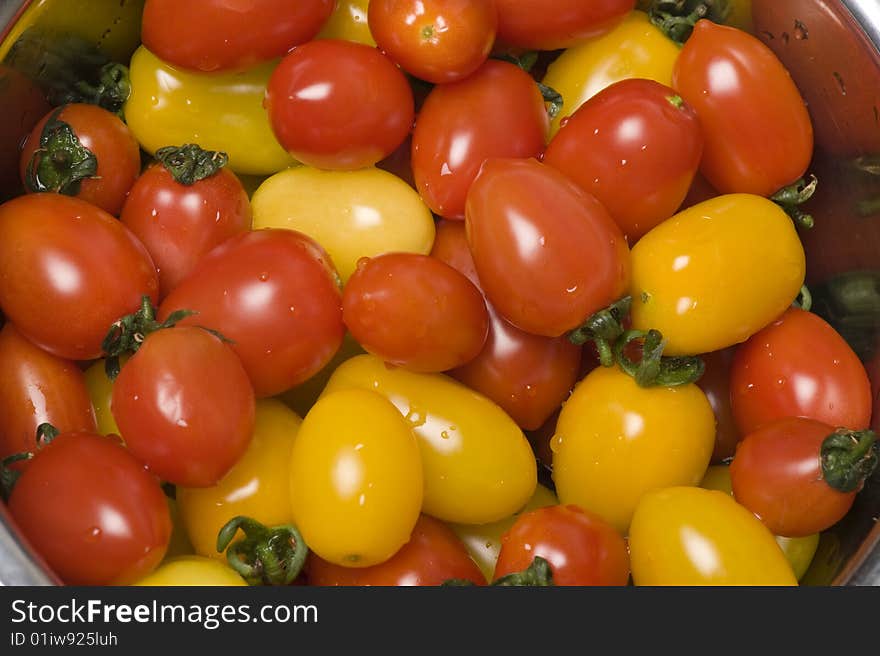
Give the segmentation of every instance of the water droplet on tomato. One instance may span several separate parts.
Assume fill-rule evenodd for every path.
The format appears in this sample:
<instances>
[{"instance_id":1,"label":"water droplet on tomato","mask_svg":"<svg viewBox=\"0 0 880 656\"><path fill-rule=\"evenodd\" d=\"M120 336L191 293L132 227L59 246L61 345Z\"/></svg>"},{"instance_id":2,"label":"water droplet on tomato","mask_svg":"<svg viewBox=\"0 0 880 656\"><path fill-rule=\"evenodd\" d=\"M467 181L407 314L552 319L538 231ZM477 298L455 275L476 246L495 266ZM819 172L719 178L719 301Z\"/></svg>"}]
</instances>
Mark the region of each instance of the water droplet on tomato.
<instances>
[{"instance_id":1,"label":"water droplet on tomato","mask_svg":"<svg viewBox=\"0 0 880 656\"><path fill-rule=\"evenodd\" d=\"M102 532L100 528L95 525L88 530L87 535L87 540L93 542L98 540L101 536Z\"/></svg>"},{"instance_id":2,"label":"water droplet on tomato","mask_svg":"<svg viewBox=\"0 0 880 656\"><path fill-rule=\"evenodd\" d=\"M188 427L188 423L185 419L181 418L176 421L176 425L179 427L184 428Z\"/></svg>"},{"instance_id":3,"label":"water droplet on tomato","mask_svg":"<svg viewBox=\"0 0 880 656\"><path fill-rule=\"evenodd\" d=\"M570 121L570 117L564 117L560 122L560 128L564 128Z\"/></svg>"},{"instance_id":4,"label":"water droplet on tomato","mask_svg":"<svg viewBox=\"0 0 880 656\"><path fill-rule=\"evenodd\" d=\"M269 280L269 274L265 272L264 272L259 275L259 279L261 282L265 282Z\"/></svg>"}]
</instances>

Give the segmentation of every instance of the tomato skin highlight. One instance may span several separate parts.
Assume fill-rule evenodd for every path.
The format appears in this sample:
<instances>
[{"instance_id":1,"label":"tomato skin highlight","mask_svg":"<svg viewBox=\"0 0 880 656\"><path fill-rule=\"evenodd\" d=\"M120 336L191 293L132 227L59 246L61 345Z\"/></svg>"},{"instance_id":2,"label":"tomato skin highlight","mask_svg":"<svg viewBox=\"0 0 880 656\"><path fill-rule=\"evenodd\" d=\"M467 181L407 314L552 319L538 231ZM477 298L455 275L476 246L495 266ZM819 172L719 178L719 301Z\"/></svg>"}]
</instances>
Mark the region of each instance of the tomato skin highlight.
<instances>
[{"instance_id":1,"label":"tomato skin highlight","mask_svg":"<svg viewBox=\"0 0 880 656\"><path fill-rule=\"evenodd\" d=\"M111 410L129 450L159 477L174 484L189 487L206 487L216 484L236 463L247 448L252 436L255 412L253 391L244 369L234 352L217 337L202 328L180 326L154 332L148 335L139 349L126 363L114 383Z\"/></svg>"},{"instance_id":2,"label":"tomato skin highlight","mask_svg":"<svg viewBox=\"0 0 880 656\"><path fill-rule=\"evenodd\" d=\"M413 133L411 162L417 190L434 213L447 219L464 219L467 193L485 160L491 157L537 157L543 152L549 128L549 117L540 91L532 78L517 66L503 61L488 60L471 76L458 82L435 87L428 96L417 118Z\"/></svg>"},{"instance_id":3,"label":"tomato skin highlight","mask_svg":"<svg viewBox=\"0 0 880 656\"><path fill-rule=\"evenodd\" d=\"M101 343L112 323L140 307L142 296L147 295L155 302L158 290L158 278L152 260L144 247L125 226L104 211L82 200L48 192L18 197L0 206L0 307L25 337L51 353L67 359L86 360L99 357L102 353Z\"/></svg>"},{"instance_id":4,"label":"tomato skin highlight","mask_svg":"<svg viewBox=\"0 0 880 656\"><path fill-rule=\"evenodd\" d=\"M172 525L165 497L156 479L118 441L86 432L61 433L49 444L38 451L18 480L9 501L9 510L18 526L36 550L67 585L122 585L133 582L153 570L163 558L171 536Z\"/></svg>"},{"instance_id":5,"label":"tomato skin highlight","mask_svg":"<svg viewBox=\"0 0 880 656\"><path fill-rule=\"evenodd\" d=\"M841 519L850 510L857 492L844 493L832 488L823 478L820 453L823 441L836 430L833 426L806 418L787 417L765 424L748 434L738 447L733 461L729 467L734 496L738 502L751 511L775 534L787 537L805 537L827 529Z\"/></svg>"},{"instance_id":6,"label":"tomato skin highlight","mask_svg":"<svg viewBox=\"0 0 880 656\"><path fill-rule=\"evenodd\" d=\"M521 515L503 537L499 556L494 575L494 579L526 569L537 555L549 560L555 586L626 586L630 575L629 558L625 541L615 528L597 516L574 505L556 505L537 509Z\"/></svg>"},{"instance_id":7,"label":"tomato skin highlight","mask_svg":"<svg viewBox=\"0 0 880 656\"><path fill-rule=\"evenodd\" d=\"M264 104L274 133L280 144L301 162L318 168L336 170L354 170L370 166L390 155L404 140L411 130L414 116L414 103L411 89L404 74L380 51L365 45L342 40L324 39L308 43L295 49L280 62L269 80Z\"/></svg>"},{"instance_id":8,"label":"tomato skin highlight","mask_svg":"<svg viewBox=\"0 0 880 656\"><path fill-rule=\"evenodd\" d=\"M346 285L343 296L343 319L353 337L368 351L395 365L419 372L439 372L454 368L472 360L482 350L488 331L488 313L480 290L458 271L440 260L424 255L404 253L390 253L362 261Z\"/></svg>"},{"instance_id":9,"label":"tomato skin highlight","mask_svg":"<svg viewBox=\"0 0 880 656\"><path fill-rule=\"evenodd\" d=\"M533 160L491 159L484 164L467 197L466 225L467 237L482 287L487 297L503 317L525 332L555 338L579 326L592 315L625 295L630 283L629 249L621 231L600 203L555 169Z\"/></svg>"},{"instance_id":10,"label":"tomato skin highlight","mask_svg":"<svg viewBox=\"0 0 880 656\"><path fill-rule=\"evenodd\" d=\"M807 169L813 154L813 133L811 121L802 97L786 69L767 46L750 34L703 19L698 21L676 62L672 85L696 111L703 128L705 144L701 170L709 182L722 193L750 193L762 196L769 196L799 179Z\"/></svg>"}]
</instances>

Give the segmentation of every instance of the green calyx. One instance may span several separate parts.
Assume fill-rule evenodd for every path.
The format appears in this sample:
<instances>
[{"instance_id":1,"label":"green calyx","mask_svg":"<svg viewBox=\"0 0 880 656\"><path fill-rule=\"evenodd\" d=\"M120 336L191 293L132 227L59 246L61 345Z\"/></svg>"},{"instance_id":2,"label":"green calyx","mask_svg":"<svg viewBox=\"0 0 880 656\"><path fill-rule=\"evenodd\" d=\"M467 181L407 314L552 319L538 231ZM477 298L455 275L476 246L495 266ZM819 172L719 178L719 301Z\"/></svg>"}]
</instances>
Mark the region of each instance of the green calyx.
<instances>
[{"instance_id":1,"label":"green calyx","mask_svg":"<svg viewBox=\"0 0 880 656\"><path fill-rule=\"evenodd\" d=\"M552 573L549 562L541 556L536 556L529 567L524 570L506 575L495 580L489 585L503 587L545 587L554 585ZM441 587L466 587L476 585L471 581L464 579L450 579L441 583Z\"/></svg>"},{"instance_id":2,"label":"green calyx","mask_svg":"<svg viewBox=\"0 0 880 656\"><path fill-rule=\"evenodd\" d=\"M808 312L812 309L812 296L809 288L805 285L803 285L792 306Z\"/></svg>"},{"instance_id":3,"label":"green calyx","mask_svg":"<svg viewBox=\"0 0 880 656\"><path fill-rule=\"evenodd\" d=\"M562 94L556 90L540 82L536 82L544 100L548 105L548 113L551 119L556 118L562 110L564 105L564 100ZM516 65L524 71L530 73L538 60L539 53L536 51L529 51L519 55L515 55L507 53L492 58Z\"/></svg>"},{"instance_id":4,"label":"green calyx","mask_svg":"<svg viewBox=\"0 0 880 656\"><path fill-rule=\"evenodd\" d=\"M807 178L803 178L775 193L770 199L782 208L792 219L798 227L809 229L814 226L814 220L812 216L802 210L800 206L808 201L814 195L819 181L815 175L811 174Z\"/></svg>"},{"instance_id":5,"label":"green calyx","mask_svg":"<svg viewBox=\"0 0 880 656\"><path fill-rule=\"evenodd\" d=\"M639 387L674 387L694 383L700 379L705 371L705 362L697 357L686 356L680 357L664 357L663 352L666 342L659 331L653 329L648 331L629 330L614 344L614 355L622 370L634 378ZM637 341L642 341L642 355L639 361L632 360L626 352L630 344Z\"/></svg>"},{"instance_id":6,"label":"green calyx","mask_svg":"<svg viewBox=\"0 0 880 656\"><path fill-rule=\"evenodd\" d=\"M288 585L294 581L303 568L308 552L308 548L298 530L293 525L285 525L269 528L253 519L238 515L225 524L219 532L216 546L218 552L226 551L228 564L250 585ZM246 536L233 542L233 539L240 529Z\"/></svg>"},{"instance_id":7,"label":"green calyx","mask_svg":"<svg viewBox=\"0 0 880 656\"><path fill-rule=\"evenodd\" d=\"M13 463L27 461L34 457L36 451L46 446L61 432L50 423L42 423L36 428L35 450L31 451L13 454L0 460L0 496L4 501L8 501L15 485L21 474L20 470L10 468Z\"/></svg>"},{"instance_id":8,"label":"green calyx","mask_svg":"<svg viewBox=\"0 0 880 656\"><path fill-rule=\"evenodd\" d=\"M25 174L24 183L29 192L55 192L71 196L78 195L83 180L96 177L98 165L96 155L82 145L72 127L58 118L64 107L55 110L47 120L40 135L39 147L35 151L27 165Z\"/></svg>"},{"instance_id":9,"label":"green calyx","mask_svg":"<svg viewBox=\"0 0 880 656\"><path fill-rule=\"evenodd\" d=\"M843 493L850 493L860 490L866 478L872 474L878 463L878 446L875 433L869 430L857 431L838 429L823 441L820 453L822 473L826 483L834 489Z\"/></svg>"},{"instance_id":10,"label":"green calyx","mask_svg":"<svg viewBox=\"0 0 880 656\"><path fill-rule=\"evenodd\" d=\"M632 303L632 296L626 296L604 309L591 316L582 326L570 332L567 339L576 345L582 345L590 341L594 342L599 354L600 363L605 367L611 367L614 363L613 345L624 333L623 321L629 314Z\"/></svg>"},{"instance_id":11,"label":"green calyx","mask_svg":"<svg viewBox=\"0 0 880 656\"><path fill-rule=\"evenodd\" d=\"M180 147L170 146L159 149L155 154L155 158L169 171L176 182L186 186L190 186L217 173L228 161L228 156L225 152L207 151L195 144L186 144Z\"/></svg>"},{"instance_id":12,"label":"green calyx","mask_svg":"<svg viewBox=\"0 0 880 656\"><path fill-rule=\"evenodd\" d=\"M638 7L647 12L653 24L657 26L668 38L679 44L683 44L690 36L698 20L707 19L720 24L725 23L730 13L730 5L728 0L640 0Z\"/></svg>"},{"instance_id":13,"label":"green calyx","mask_svg":"<svg viewBox=\"0 0 880 656\"><path fill-rule=\"evenodd\" d=\"M95 81L77 80L68 91L66 102L76 102L92 104L103 108L121 117L123 107L131 92L131 87L128 67L115 62L110 62L99 68Z\"/></svg>"}]
</instances>

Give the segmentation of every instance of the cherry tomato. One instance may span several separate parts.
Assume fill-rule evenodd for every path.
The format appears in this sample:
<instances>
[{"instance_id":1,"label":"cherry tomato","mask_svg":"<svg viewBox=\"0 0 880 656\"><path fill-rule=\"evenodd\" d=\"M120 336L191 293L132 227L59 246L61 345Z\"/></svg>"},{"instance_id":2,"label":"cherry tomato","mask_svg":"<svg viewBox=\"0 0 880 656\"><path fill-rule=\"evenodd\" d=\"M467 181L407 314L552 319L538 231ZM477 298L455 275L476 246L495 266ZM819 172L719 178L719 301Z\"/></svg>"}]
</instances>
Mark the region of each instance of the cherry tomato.
<instances>
[{"instance_id":1,"label":"cherry tomato","mask_svg":"<svg viewBox=\"0 0 880 656\"><path fill-rule=\"evenodd\" d=\"M290 230L268 229L241 234L226 241L202 259L192 274L166 298L159 310L160 319L166 318L175 310L189 309L199 313L182 321L182 325L201 325L217 330L232 342L231 347L242 361L258 397L270 396L284 391L316 374L332 357L340 346L344 333L341 296L337 274L325 252L317 243L300 233Z\"/></svg>"},{"instance_id":2,"label":"cherry tomato","mask_svg":"<svg viewBox=\"0 0 880 656\"><path fill-rule=\"evenodd\" d=\"M652 228L674 214L685 199L700 162L703 139L696 113L671 88L650 80L630 79L613 84L589 100L570 116L548 146L543 161L564 173L603 204L632 244Z\"/></svg>"},{"instance_id":3,"label":"cherry tomato","mask_svg":"<svg viewBox=\"0 0 880 656\"><path fill-rule=\"evenodd\" d=\"M313 554L307 564L309 584L319 586L437 586L450 579L461 579L471 581L478 585L485 585L485 578L456 534L445 524L426 515L421 515L413 529L410 539L388 560L380 564L364 568L344 567L330 563Z\"/></svg>"},{"instance_id":4,"label":"cherry tomato","mask_svg":"<svg viewBox=\"0 0 880 656\"><path fill-rule=\"evenodd\" d=\"M562 403L573 387L580 367L581 349L564 337L548 338L524 332L501 317L488 301L489 331L484 347L476 358L448 373L462 383L488 397L504 409L524 430L536 430ZM438 226L432 255L460 271L479 287L479 282L462 222L441 220Z\"/></svg>"},{"instance_id":5,"label":"cherry tomato","mask_svg":"<svg viewBox=\"0 0 880 656\"><path fill-rule=\"evenodd\" d=\"M543 151L549 127L549 117L540 91L532 78L515 64L490 59L472 75L462 81L435 87L428 96L417 119L412 142L412 166L417 190L434 213L449 219L463 219L467 192L485 160L491 157L538 157Z\"/></svg>"},{"instance_id":6,"label":"cherry tomato","mask_svg":"<svg viewBox=\"0 0 880 656\"><path fill-rule=\"evenodd\" d=\"M554 585L569 586L623 586L627 584L630 572L628 551L624 539L615 528L597 516L574 505L557 505L538 509L522 514L502 539L501 549L495 571L494 579L526 569L537 555L547 559L552 571Z\"/></svg>"},{"instance_id":7,"label":"cherry tomato","mask_svg":"<svg viewBox=\"0 0 880 656\"><path fill-rule=\"evenodd\" d=\"M144 45L164 60L174 65L189 69L208 72L232 69L244 69L257 63L282 56L292 48L313 38L330 16L335 7L334 0L262 0L258 2L229 2L225 0L189 0L185 3L174 0L147 0L144 6L141 35Z\"/></svg>"},{"instance_id":8,"label":"cherry tomato","mask_svg":"<svg viewBox=\"0 0 880 656\"><path fill-rule=\"evenodd\" d=\"M493 0L371 0L368 13L370 30L379 47L405 70L415 76L432 83L446 83L463 79L478 69L487 58L494 43L498 19L498 14Z\"/></svg>"},{"instance_id":9,"label":"cherry tomato","mask_svg":"<svg viewBox=\"0 0 880 656\"><path fill-rule=\"evenodd\" d=\"M9 501L9 510L22 533L60 578L68 585L123 585L141 578L157 566L166 552L172 528L165 497L156 479L118 441L86 432L71 432L61 434L37 452L16 483Z\"/></svg>"},{"instance_id":10,"label":"cherry tomato","mask_svg":"<svg viewBox=\"0 0 880 656\"><path fill-rule=\"evenodd\" d=\"M487 297L502 316L521 330L554 338L579 326L593 314L625 295L630 281L629 251L622 233L600 203L555 169L534 160L493 159L486 162L468 194L466 227L468 240L482 287Z\"/></svg>"},{"instance_id":11,"label":"cherry tomato","mask_svg":"<svg viewBox=\"0 0 880 656\"><path fill-rule=\"evenodd\" d=\"M239 574L226 565L205 557L189 555L170 558L161 564L157 569L133 584L139 586L175 586L246 586L246 583Z\"/></svg>"},{"instance_id":12,"label":"cherry tomato","mask_svg":"<svg viewBox=\"0 0 880 656\"><path fill-rule=\"evenodd\" d=\"M10 322L0 330L0 369L4 373L0 379L0 439L0 459L14 454L32 451L36 447L36 428L43 423L50 423L62 432L83 431L96 431L96 420L82 371L74 363L49 354L22 337Z\"/></svg>"},{"instance_id":13,"label":"cherry tomato","mask_svg":"<svg viewBox=\"0 0 880 656\"><path fill-rule=\"evenodd\" d=\"M696 111L703 129L705 144L701 170L712 185L722 193L749 193L768 196L799 179L805 172L813 154L813 134L811 121L802 97L787 71L770 49L755 37L735 28L723 26L704 19L697 22L676 63L672 86Z\"/></svg>"},{"instance_id":14,"label":"cherry tomato","mask_svg":"<svg viewBox=\"0 0 880 656\"><path fill-rule=\"evenodd\" d=\"M24 336L51 353L68 359L83 360L99 357L102 352L101 343L112 323L140 307L143 294L155 300L158 290L157 272L147 251L125 226L104 211L84 201L53 193L41 193L18 197L0 206L0 307Z\"/></svg>"},{"instance_id":15,"label":"cherry tomato","mask_svg":"<svg viewBox=\"0 0 880 656\"><path fill-rule=\"evenodd\" d=\"M129 450L159 477L174 484L189 487L204 487L216 484L240 458L247 448L252 436L254 423L254 395L246 374L234 352L216 336L201 328L182 326L159 330L148 335L136 353L127 361L114 383L111 410Z\"/></svg>"},{"instance_id":16,"label":"cherry tomato","mask_svg":"<svg viewBox=\"0 0 880 656\"><path fill-rule=\"evenodd\" d=\"M775 534L788 537L804 537L827 529L841 519L851 508L858 490L844 493L835 488L826 480L822 452L823 442L836 431L833 426L812 419L787 417L763 425L748 434L738 447L729 469L735 499L751 511Z\"/></svg>"},{"instance_id":17,"label":"cherry tomato","mask_svg":"<svg viewBox=\"0 0 880 656\"><path fill-rule=\"evenodd\" d=\"M26 191L56 191L85 200L114 215L119 215L129 190L141 171L140 152L137 140L122 120L107 110L92 104L69 104L48 113L33 129L22 147L20 163L20 172Z\"/></svg>"},{"instance_id":18,"label":"cherry tomato","mask_svg":"<svg viewBox=\"0 0 880 656\"><path fill-rule=\"evenodd\" d=\"M414 116L414 103L411 90L406 78L393 62L376 49L362 44L342 40L322 39L298 47L281 61L269 81L265 102L273 132L282 146L301 162L318 168L352 170L372 165L390 155L404 140L411 130Z\"/></svg>"},{"instance_id":19,"label":"cherry tomato","mask_svg":"<svg viewBox=\"0 0 880 656\"><path fill-rule=\"evenodd\" d=\"M715 416L716 424L715 446L712 456L712 462L717 463L733 456L737 445L742 436L735 422L731 405L730 382L730 372L735 350L731 348L702 355L705 366L705 372L697 384L703 391L712 407Z\"/></svg>"},{"instance_id":20,"label":"cherry tomato","mask_svg":"<svg viewBox=\"0 0 880 656\"><path fill-rule=\"evenodd\" d=\"M479 289L454 268L437 259L425 255L402 253L390 253L361 261L346 286L343 296L343 319L354 338L368 351L391 363L414 371L437 372L454 368L471 360L481 351L486 340L489 319L485 303Z\"/></svg>"},{"instance_id":21,"label":"cherry tomato","mask_svg":"<svg viewBox=\"0 0 880 656\"><path fill-rule=\"evenodd\" d=\"M840 335L827 323L816 315L797 308L793 308L738 347L732 364L730 382L732 411L741 434L746 435L769 421L786 417L808 417L831 425L857 429L867 428L870 424L873 400L870 382L864 367L857 356Z\"/></svg>"},{"instance_id":22,"label":"cherry tomato","mask_svg":"<svg viewBox=\"0 0 880 656\"><path fill-rule=\"evenodd\" d=\"M583 39L600 34L609 30L634 8L636 0L594 0L587 2L580 0L495 0L499 15L498 37L500 41L515 47L539 50L553 50L571 47Z\"/></svg>"}]
</instances>

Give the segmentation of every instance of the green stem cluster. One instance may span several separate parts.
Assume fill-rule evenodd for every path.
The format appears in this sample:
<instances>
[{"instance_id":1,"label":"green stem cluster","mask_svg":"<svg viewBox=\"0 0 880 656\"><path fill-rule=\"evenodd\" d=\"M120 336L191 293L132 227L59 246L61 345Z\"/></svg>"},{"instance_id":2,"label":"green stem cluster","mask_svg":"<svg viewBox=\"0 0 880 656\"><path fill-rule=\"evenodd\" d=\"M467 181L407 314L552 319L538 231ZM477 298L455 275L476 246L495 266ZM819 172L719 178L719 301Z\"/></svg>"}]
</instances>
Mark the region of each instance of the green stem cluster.
<instances>
[{"instance_id":1,"label":"green stem cluster","mask_svg":"<svg viewBox=\"0 0 880 656\"><path fill-rule=\"evenodd\" d=\"M226 551L227 560L230 566L243 577L249 585L289 585L294 581L303 568L309 550L298 530L293 525L285 525L269 528L249 517L237 516L224 525L219 532L216 546L218 552ZM246 535L242 538L232 541L240 529Z\"/></svg>"}]
</instances>

